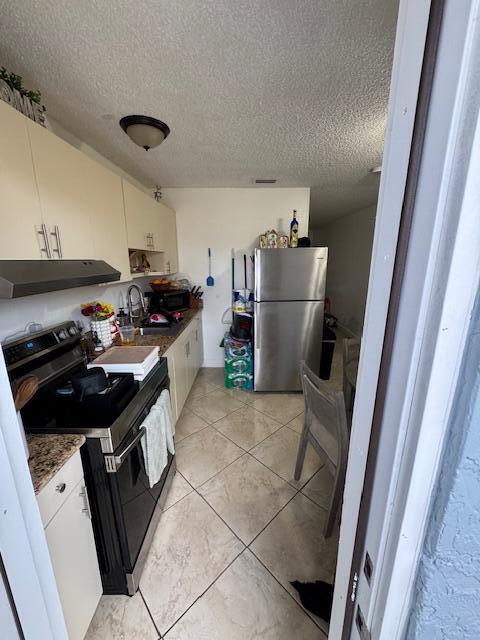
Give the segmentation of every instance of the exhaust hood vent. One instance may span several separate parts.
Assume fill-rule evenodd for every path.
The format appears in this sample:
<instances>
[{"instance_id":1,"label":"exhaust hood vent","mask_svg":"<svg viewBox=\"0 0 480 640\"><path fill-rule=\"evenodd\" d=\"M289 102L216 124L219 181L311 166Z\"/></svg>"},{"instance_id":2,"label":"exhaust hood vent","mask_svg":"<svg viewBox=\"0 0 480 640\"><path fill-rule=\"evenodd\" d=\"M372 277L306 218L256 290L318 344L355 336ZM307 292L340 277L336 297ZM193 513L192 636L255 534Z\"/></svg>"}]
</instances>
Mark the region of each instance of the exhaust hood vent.
<instances>
[{"instance_id":1,"label":"exhaust hood vent","mask_svg":"<svg viewBox=\"0 0 480 640\"><path fill-rule=\"evenodd\" d=\"M255 179L255 183L258 184L274 184L278 181L275 179Z\"/></svg>"},{"instance_id":2,"label":"exhaust hood vent","mask_svg":"<svg viewBox=\"0 0 480 640\"><path fill-rule=\"evenodd\" d=\"M102 260L0 260L0 298L9 299L84 286L119 281L121 273Z\"/></svg>"}]
</instances>

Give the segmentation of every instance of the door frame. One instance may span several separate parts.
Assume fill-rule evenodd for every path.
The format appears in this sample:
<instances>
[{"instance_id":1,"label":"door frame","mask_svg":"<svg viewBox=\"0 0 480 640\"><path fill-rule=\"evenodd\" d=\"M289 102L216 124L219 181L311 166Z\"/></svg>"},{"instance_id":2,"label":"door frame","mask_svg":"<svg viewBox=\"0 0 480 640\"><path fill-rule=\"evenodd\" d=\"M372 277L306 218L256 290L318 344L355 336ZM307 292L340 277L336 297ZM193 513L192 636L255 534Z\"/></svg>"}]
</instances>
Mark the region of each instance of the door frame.
<instances>
[{"instance_id":1,"label":"door frame","mask_svg":"<svg viewBox=\"0 0 480 640\"><path fill-rule=\"evenodd\" d=\"M11 600L12 610L16 618L20 637L42 640L68 640L63 614L40 515L25 454L23 442L20 432L2 350L0 350L0 547L2 560Z\"/></svg>"},{"instance_id":2,"label":"door frame","mask_svg":"<svg viewBox=\"0 0 480 640\"><path fill-rule=\"evenodd\" d=\"M357 526L365 478L372 423L374 413L394 269L404 196L406 186L430 10L430 1L400 0L392 72L383 160L366 306L356 394L350 441L349 454L343 502L334 596L329 632L329 640L340 640L344 631L344 621L348 603L355 595L357 582L351 580L351 570L357 534Z\"/></svg>"},{"instance_id":3,"label":"door frame","mask_svg":"<svg viewBox=\"0 0 480 640\"><path fill-rule=\"evenodd\" d=\"M425 247L429 249L422 296L417 295L419 311L411 363L399 425L396 458L388 502L391 508L384 511L382 564L378 566L378 575L367 620L373 636L395 640L402 638L408 621L417 569L441 463L444 445L451 418L455 415L454 399L458 388L463 388L462 362L471 326L471 319L480 280L480 226L477 219L480 206L480 141L478 60L480 53L480 0L443 0L444 9L437 61L438 72L433 89L432 102L424 151L426 159L418 184L416 218L425 218L429 207L433 213L433 223L425 238ZM417 244L409 268L418 281L417 261L419 232L414 228L412 236ZM404 307L413 291L411 276L406 285Z\"/></svg>"},{"instance_id":4,"label":"door frame","mask_svg":"<svg viewBox=\"0 0 480 640\"><path fill-rule=\"evenodd\" d=\"M408 616L414 582L449 418L480 274L480 235L478 229L478 205L480 201L480 189L474 178L479 172L480 157L471 140L480 140L475 114L474 91L469 95L466 79L480 50L479 0L465 0L462 19L449 0L432 0L432 16L438 20L446 4L446 24L465 31L459 39L462 48L457 60L456 75L444 89L452 91L456 100L449 120L429 122L430 135L448 125L444 160L439 181L433 182L428 174L420 176L420 187L435 194L433 233L424 238L414 229L418 252L419 237L428 253L426 286L420 283L414 345L405 391L405 399L399 421L395 464L392 470L388 506L369 515L381 522L384 548L379 555L372 598L364 617L373 638L401 639ZM339 557L330 638L351 638L351 620L358 581L362 576L365 531L358 531L355 519L353 533L341 531ZM362 357L368 351L370 366L372 337L365 330L359 373L359 384L352 430L352 463L358 467L360 431L370 431L373 415L367 425L358 422L366 417L365 404L378 392L362 380ZM353 487L345 487L344 511L362 505ZM386 368L379 383L386 386L390 367ZM376 284L373 261L369 287ZM381 218L385 200L380 200L378 211ZM367 439L363 443L375 447L379 442ZM369 288L368 312L374 296ZM369 499L370 484L363 497ZM392 347L386 346L387 361ZM359 493L365 488L362 479ZM342 618L350 608L350 616ZM350 571L346 582L347 565ZM472 155L468 157L470 142ZM464 127L470 127L466 136ZM352 536L356 542L350 546Z\"/></svg>"}]
</instances>

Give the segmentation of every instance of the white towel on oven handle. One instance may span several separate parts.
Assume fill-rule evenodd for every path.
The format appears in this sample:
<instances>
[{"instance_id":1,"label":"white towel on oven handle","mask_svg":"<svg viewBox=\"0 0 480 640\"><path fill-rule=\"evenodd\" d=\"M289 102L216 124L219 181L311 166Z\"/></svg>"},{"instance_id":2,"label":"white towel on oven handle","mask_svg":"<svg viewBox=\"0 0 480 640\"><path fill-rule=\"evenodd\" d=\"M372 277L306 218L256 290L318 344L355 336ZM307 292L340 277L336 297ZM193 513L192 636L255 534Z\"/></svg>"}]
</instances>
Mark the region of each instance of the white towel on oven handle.
<instances>
[{"instance_id":1,"label":"white towel on oven handle","mask_svg":"<svg viewBox=\"0 0 480 640\"><path fill-rule=\"evenodd\" d=\"M168 451L173 455L175 451L174 446L174 423L171 408L170 396L169 391L165 389L151 409L141 426L145 428L146 434L141 440L145 463L146 471L151 488L159 481L168 461Z\"/></svg>"}]
</instances>

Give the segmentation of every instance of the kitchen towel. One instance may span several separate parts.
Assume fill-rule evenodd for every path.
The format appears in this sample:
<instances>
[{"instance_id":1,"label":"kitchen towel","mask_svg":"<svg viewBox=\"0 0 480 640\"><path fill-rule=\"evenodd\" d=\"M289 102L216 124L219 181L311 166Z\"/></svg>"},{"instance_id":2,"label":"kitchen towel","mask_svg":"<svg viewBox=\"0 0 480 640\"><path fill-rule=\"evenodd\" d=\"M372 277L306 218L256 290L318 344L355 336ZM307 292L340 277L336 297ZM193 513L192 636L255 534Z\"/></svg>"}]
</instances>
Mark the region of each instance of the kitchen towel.
<instances>
[{"instance_id":1,"label":"kitchen towel","mask_svg":"<svg viewBox=\"0 0 480 640\"><path fill-rule=\"evenodd\" d=\"M171 408L170 396L169 391L165 389L151 409L141 426L145 428L146 432L141 441L147 475L149 479L150 489L159 481L168 461L168 451L173 455L175 451L174 446L174 423Z\"/></svg>"}]
</instances>

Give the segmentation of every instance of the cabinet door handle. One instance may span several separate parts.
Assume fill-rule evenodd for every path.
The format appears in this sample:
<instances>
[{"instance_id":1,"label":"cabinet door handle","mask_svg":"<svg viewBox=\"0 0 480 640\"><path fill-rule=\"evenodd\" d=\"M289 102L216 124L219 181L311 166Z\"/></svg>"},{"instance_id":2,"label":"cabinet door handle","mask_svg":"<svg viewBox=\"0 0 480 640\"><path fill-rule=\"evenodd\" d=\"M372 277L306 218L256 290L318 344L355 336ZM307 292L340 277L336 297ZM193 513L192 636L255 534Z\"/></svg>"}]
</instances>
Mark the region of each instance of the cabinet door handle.
<instances>
[{"instance_id":1,"label":"cabinet door handle","mask_svg":"<svg viewBox=\"0 0 480 640\"><path fill-rule=\"evenodd\" d=\"M196 338L195 338L198 343L198 329L197 329L195 334L196 336Z\"/></svg>"},{"instance_id":2,"label":"cabinet door handle","mask_svg":"<svg viewBox=\"0 0 480 640\"><path fill-rule=\"evenodd\" d=\"M154 235L152 232L148 232L146 236L146 245L147 249L149 249L153 250L154 248Z\"/></svg>"},{"instance_id":3,"label":"cabinet door handle","mask_svg":"<svg viewBox=\"0 0 480 640\"><path fill-rule=\"evenodd\" d=\"M167 261L167 273L170 273L171 272L171 268L170 261Z\"/></svg>"},{"instance_id":4,"label":"cabinet door handle","mask_svg":"<svg viewBox=\"0 0 480 640\"><path fill-rule=\"evenodd\" d=\"M82 513L85 513L87 517L91 520L92 519L89 501L87 491L85 486L83 486L79 496L83 498L84 504L84 508L82 509Z\"/></svg>"},{"instance_id":5,"label":"cabinet door handle","mask_svg":"<svg viewBox=\"0 0 480 640\"><path fill-rule=\"evenodd\" d=\"M56 243L56 247L52 250L57 253L59 259L63 258L62 257L62 251L60 238L60 234L58 225L55 225L54 228L53 232L51 232L51 235L55 237Z\"/></svg>"},{"instance_id":6,"label":"cabinet door handle","mask_svg":"<svg viewBox=\"0 0 480 640\"><path fill-rule=\"evenodd\" d=\"M41 224L41 225L38 230L37 233L43 237L44 242L44 246L40 251L46 253L47 257L47 258L51 259L52 255L49 242L47 228L45 224Z\"/></svg>"}]
</instances>

